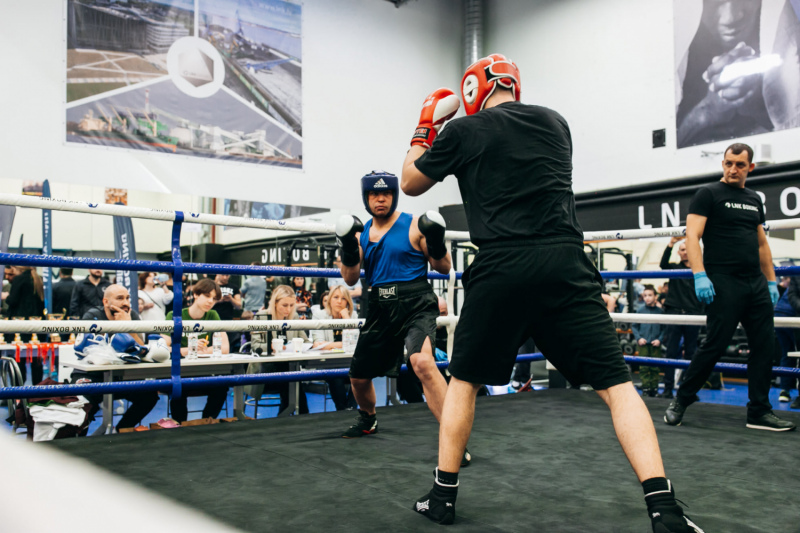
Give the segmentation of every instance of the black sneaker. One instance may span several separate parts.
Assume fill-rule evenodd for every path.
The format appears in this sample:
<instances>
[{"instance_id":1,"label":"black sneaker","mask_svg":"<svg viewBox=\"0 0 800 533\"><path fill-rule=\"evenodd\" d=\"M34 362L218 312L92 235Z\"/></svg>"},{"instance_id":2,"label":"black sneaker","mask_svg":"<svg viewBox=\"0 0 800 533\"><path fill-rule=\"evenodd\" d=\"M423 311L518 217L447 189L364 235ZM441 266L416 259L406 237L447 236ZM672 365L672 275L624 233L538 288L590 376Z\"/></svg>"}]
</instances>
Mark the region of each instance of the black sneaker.
<instances>
[{"instance_id":1,"label":"black sneaker","mask_svg":"<svg viewBox=\"0 0 800 533\"><path fill-rule=\"evenodd\" d=\"M671 391L664 391L663 393L659 394L659 398L668 399L674 399L674 396L673 391L669 390Z\"/></svg>"},{"instance_id":2,"label":"black sneaker","mask_svg":"<svg viewBox=\"0 0 800 533\"><path fill-rule=\"evenodd\" d=\"M756 419L748 417L746 427L751 429L755 429L780 432L793 430L797 427L793 422L779 418L773 412L769 412Z\"/></svg>"},{"instance_id":3,"label":"black sneaker","mask_svg":"<svg viewBox=\"0 0 800 533\"><path fill-rule=\"evenodd\" d=\"M800 409L800 396L799 396L790 404L790 408L793 409Z\"/></svg>"},{"instance_id":4,"label":"black sneaker","mask_svg":"<svg viewBox=\"0 0 800 533\"><path fill-rule=\"evenodd\" d=\"M347 431L342 434L342 438L356 438L371 434L377 433L378 427L376 414L370 415L365 411L359 410L359 415L356 419L356 424L352 425Z\"/></svg>"},{"instance_id":5,"label":"black sneaker","mask_svg":"<svg viewBox=\"0 0 800 533\"><path fill-rule=\"evenodd\" d=\"M791 395L789 391L787 390L782 390L779 395L779 402L786 403L790 402L791 400Z\"/></svg>"},{"instance_id":6,"label":"black sneaker","mask_svg":"<svg viewBox=\"0 0 800 533\"><path fill-rule=\"evenodd\" d=\"M698 526L687 516L683 514L683 509L678 505L668 507L655 509L650 512L651 522L653 533L704 533L704 531Z\"/></svg>"},{"instance_id":7,"label":"black sneaker","mask_svg":"<svg viewBox=\"0 0 800 533\"><path fill-rule=\"evenodd\" d=\"M460 466L462 467L466 467L470 465L471 463L471 455L468 449L465 448L465 451L462 458Z\"/></svg>"},{"instance_id":8,"label":"black sneaker","mask_svg":"<svg viewBox=\"0 0 800 533\"><path fill-rule=\"evenodd\" d=\"M677 426L681 425L683 416L687 408L688 407L681 404L678 399L674 399L670 404L667 409L664 416L664 420L667 425Z\"/></svg>"},{"instance_id":9,"label":"black sneaker","mask_svg":"<svg viewBox=\"0 0 800 533\"><path fill-rule=\"evenodd\" d=\"M443 525L448 525L453 523L455 518L455 503L457 495L458 485L442 485L436 480L431 491L416 501L414 505L413 510L421 514L434 522Z\"/></svg>"}]
</instances>

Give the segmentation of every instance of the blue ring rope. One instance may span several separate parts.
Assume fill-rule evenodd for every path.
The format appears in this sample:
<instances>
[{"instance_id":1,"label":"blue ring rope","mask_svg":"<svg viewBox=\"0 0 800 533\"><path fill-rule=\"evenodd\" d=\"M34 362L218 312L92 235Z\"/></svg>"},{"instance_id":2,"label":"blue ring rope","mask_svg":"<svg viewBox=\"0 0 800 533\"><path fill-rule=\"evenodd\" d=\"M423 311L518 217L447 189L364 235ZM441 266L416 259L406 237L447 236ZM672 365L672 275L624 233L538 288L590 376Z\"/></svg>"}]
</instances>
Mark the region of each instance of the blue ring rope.
<instances>
[{"instance_id":1,"label":"blue ring rope","mask_svg":"<svg viewBox=\"0 0 800 533\"><path fill-rule=\"evenodd\" d=\"M74 385L33 386L0 388L0 399L34 398L94 394L110 394L122 392L151 390L162 391L170 391L174 385L173 379L158 379L116 382L108 382ZM190 389L212 386L239 386L266 383L277 383L318 380L322 379L348 376L349 368L339 369L285 372L258 374L246 374L190 378L183 378L179 380L183 388ZM687 360L681 360L625 356L626 363L673 368L687 368L691 362ZM732 363L717 363L714 370L729 373L746 374L748 365ZM779 376L800 377L800 368L773 367L773 375ZM518 355L517 362L536 361L544 360L544 356L540 353ZM448 362L440 362L436 365L441 369L447 368ZM269 362L267 358L259 358L253 362ZM401 372L407 372L406 365L402 365Z\"/></svg>"}]
</instances>

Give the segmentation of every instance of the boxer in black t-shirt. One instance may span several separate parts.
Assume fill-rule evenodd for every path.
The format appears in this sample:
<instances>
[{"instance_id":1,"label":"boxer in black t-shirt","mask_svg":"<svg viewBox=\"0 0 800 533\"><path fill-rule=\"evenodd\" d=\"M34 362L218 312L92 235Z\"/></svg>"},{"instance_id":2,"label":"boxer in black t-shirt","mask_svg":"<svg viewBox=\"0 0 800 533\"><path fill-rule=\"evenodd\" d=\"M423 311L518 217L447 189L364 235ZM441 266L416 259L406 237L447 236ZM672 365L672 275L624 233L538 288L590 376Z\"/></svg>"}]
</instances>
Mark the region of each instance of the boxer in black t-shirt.
<instances>
[{"instance_id":1,"label":"boxer in black t-shirt","mask_svg":"<svg viewBox=\"0 0 800 533\"><path fill-rule=\"evenodd\" d=\"M472 242L479 246L478 254L461 279L466 290L449 370L452 375L440 423L439 461L432 490L416 502L413 509L434 521L447 524L454 521L460 459L470 433L474 414L476 393L483 384L507 384L520 345L531 336L544 355L575 385L589 382L609 406L619 440L642 485L654 530L665 533L698 531L676 503L663 469L658 443L650 414L633 386L619 346L615 328L601 296L602 278L583 252L583 234L577 220L571 183L572 145L567 120L551 109L519 103L520 79L516 64L496 53L469 66L462 81L462 94L468 116L454 120L436 137L443 123L455 114L459 99L448 89L435 90L426 100L402 172L402 191L412 196L420 195L452 173L456 176L463 199ZM506 333L498 337L491 311L502 312ZM529 300L537 300L537 306L526 305Z\"/></svg>"},{"instance_id":2,"label":"boxer in black t-shirt","mask_svg":"<svg viewBox=\"0 0 800 533\"><path fill-rule=\"evenodd\" d=\"M786 432L795 429L795 424L777 417L772 411L769 399L774 341L773 308L779 297L770 248L762 225L765 221L764 208L760 196L745 187L746 176L754 169L752 148L745 144L735 143L727 148L724 154L722 179L697 191L690 205L686 226L686 247L694 277L697 299L706 304L707 336L693 357L677 396L665 413L664 420L668 425L680 425L687 407L699 399L696 395L723 354L740 322L745 330L749 344L747 428ZM699 246L702 237L704 252Z\"/></svg>"}]
</instances>

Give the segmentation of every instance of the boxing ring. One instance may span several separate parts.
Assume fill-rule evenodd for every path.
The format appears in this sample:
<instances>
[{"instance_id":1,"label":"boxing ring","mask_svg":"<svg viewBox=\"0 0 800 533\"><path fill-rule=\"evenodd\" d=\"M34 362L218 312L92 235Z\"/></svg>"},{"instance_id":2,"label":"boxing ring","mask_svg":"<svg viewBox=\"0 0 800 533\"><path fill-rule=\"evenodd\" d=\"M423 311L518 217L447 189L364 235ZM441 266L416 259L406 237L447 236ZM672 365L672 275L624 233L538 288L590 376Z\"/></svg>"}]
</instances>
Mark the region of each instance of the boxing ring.
<instances>
[{"instance_id":1,"label":"boxing ring","mask_svg":"<svg viewBox=\"0 0 800 533\"><path fill-rule=\"evenodd\" d=\"M351 422L354 412L339 412L80 439L66 439L45 445L91 462L130 481L244 531L286 530L309 531L435 531L438 526L411 511L412 502L427 490L437 455L438 424L423 403L379 409L380 430L376 435L352 440L338 438ZM575 389L552 389L479 398L470 446L474 463L462 473L456 527L465 531L644 531L648 524L640 487L617 443L607 406L596 395ZM0 333L158 333L172 335L170 379L40 387L0 387L0 399L124 392L128 390L161 390L179 396L191 388L321 379L347 375L347 369L188 378L181 376L179 344L183 332L252 331L359 328L364 319L316 321L181 321L183 273L339 277L339 270L184 263L180 251L180 233L183 222L333 234L332 226L93 204L0 194L0 204L35 208L160 220L172 223L172 261L139 261L0 253L0 263L28 266L171 272L174 280L173 321L1 321ZM680 497L691 505L687 512L707 531L796 531L797 516L794 498L800 487L792 459L798 454L798 432L781 434L744 429L744 408L698 403L680 428L663 425L664 399L644 398L657 430L666 469ZM586 241L681 235L683 228L586 233ZM703 324L705 316L646 316L612 313L614 321ZM603 272L605 278L658 278L691 277L690 270ZM629 363L685 368L690 361L626 357ZM455 284L461 273L430 274L428 278L446 280L451 316ZM800 221L768 221L769 229L800 227ZM720 362L718 370L741 374L746 366ZM451 347L456 315L438 319L448 329ZM776 326L800 327L800 319L775 319ZM800 376L800 369L775 367L774 374ZM775 268L778 275L800 275L800 267ZM800 413L780 412L783 417L800 424ZM463 232L447 232L449 241L468 238ZM543 359L540 353L520 356L519 361Z\"/></svg>"}]
</instances>

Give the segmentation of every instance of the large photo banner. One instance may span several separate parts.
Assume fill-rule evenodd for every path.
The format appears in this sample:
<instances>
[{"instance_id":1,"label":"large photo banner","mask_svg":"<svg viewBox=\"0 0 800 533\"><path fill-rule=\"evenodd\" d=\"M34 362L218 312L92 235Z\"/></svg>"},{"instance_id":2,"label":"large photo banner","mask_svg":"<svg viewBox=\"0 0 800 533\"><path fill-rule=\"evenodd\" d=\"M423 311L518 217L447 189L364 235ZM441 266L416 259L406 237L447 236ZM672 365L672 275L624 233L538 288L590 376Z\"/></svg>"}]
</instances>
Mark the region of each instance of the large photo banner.
<instances>
[{"instance_id":1,"label":"large photo banner","mask_svg":"<svg viewBox=\"0 0 800 533\"><path fill-rule=\"evenodd\" d=\"M677 147L681 148L800 127L800 0L674 0L674 20L676 63L676 115Z\"/></svg>"},{"instance_id":2,"label":"large photo banner","mask_svg":"<svg viewBox=\"0 0 800 533\"><path fill-rule=\"evenodd\" d=\"M302 168L302 102L301 5L283 0L148 0L110 2L106 0L67 0L66 141L70 142L171 153L297 168Z\"/></svg>"}]
</instances>

